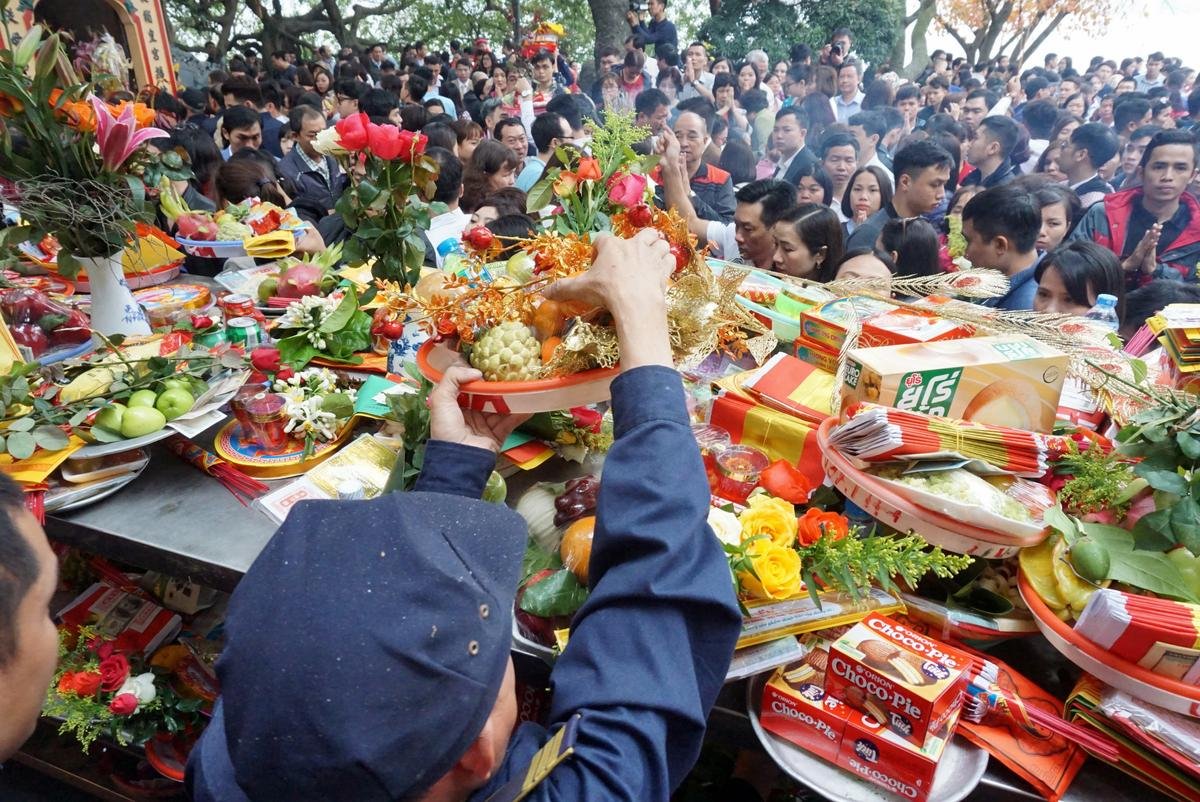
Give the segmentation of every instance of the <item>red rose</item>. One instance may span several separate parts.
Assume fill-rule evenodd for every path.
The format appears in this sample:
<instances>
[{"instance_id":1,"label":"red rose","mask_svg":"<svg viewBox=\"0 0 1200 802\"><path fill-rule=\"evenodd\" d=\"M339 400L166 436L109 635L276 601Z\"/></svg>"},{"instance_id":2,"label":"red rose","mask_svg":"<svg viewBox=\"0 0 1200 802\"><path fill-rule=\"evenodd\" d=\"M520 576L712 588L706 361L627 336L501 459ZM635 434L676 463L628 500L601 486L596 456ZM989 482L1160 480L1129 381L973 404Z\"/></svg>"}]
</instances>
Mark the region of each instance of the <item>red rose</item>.
<instances>
[{"instance_id":1,"label":"red rose","mask_svg":"<svg viewBox=\"0 0 1200 802\"><path fill-rule=\"evenodd\" d=\"M102 678L100 674L96 672L79 672L74 675L72 687L75 692L82 697L93 697L100 691L102 683Z\"/></svg>"},{"instance_id":2,"label":"red rose","mask_svg":"<svg viewBox=\"0 0 1200 802\"><path fill-rule=\"evenodd\" d=\"M294 370L288 366L282 366L275 374L275 379L281 381L285 381L295 375Z\"/></svg>"},{"instance_id":3,"label":"red rose","mask_svg":"<svg viewBox=\"0 0 1200 802\"><path fill-rule=\"evenodd\" d=\"M64 672L57 685L57 691L61 694L76 693L75 686L75 672Z\"/></svg>"},{"instance_id":4,"label":"red rose","mask_svg":"<svg viewBox=\"0 0 1200 802\"><path fill-rule=\"evenodd\" d=\"M574 424L577 428L589 430L595 433L600 431L602 423L603 415L596 410L586 407L574 407L569 410Z\"/></svg>"},{"instance_id":5,"label":"red rose","mask_svg":"<svg viewBox=\"0 0 1200 802\"><path fill-rule=\"evenodd\" d=\"M760 485L772 495L794 504L803 504L807 502L813 490L812 484L808 479L805 474L789 462L781 459L772 463L760 476Z\"/></svg>"},{"instance_id":6,"label":"red rose","mask_svg":"<svg viewBox=\"0 0 1200 802\"><path fill-rule=\"evenodd\" d=\"M250 355L251 363L255 370L265 373L274 373L280 370L280 353L277 347L271 346L260 346L253 349Z\"/></svg>"},{"instance_id":7,"label":"red rose","mask_svg":"<svg viewBox=\"0 0 1200 802\"><path fill-rule=\"evenodd\" d=\"M87 649L97 655L98 659L103 660L110 656L115 650L113 641L103 638L97 636L90 639L87 644Z\"/></svg>"},{"instance_id":8,"label":"red rose","mask_svg":"<svg viewBox=\"0 0 1200 802\"><path fill-rule=\"evenodd\" d=\"M632 173L626 173L610 183L609 194L609 201L615 205L627 208L632 208L643 202L647 182L644 176Z\"/></svg>"},{"instance_id":9,"label":"red rose","mask_svg":"<svg viewBox=\"0 0 1200 802\"><path fill-rule=\"evenodd\" d=\"M424 152L428 142L428 138L424 134L407 131L401 131L400 136L400 150L398 158L403 162L411 164Z\"/></svg>"},{"instance_id":10,"label":"red rose","mask_svg":"<svg viewBox=\"0 0 1200 802\"><path fill-rule=\"evenodd\" d=\"M127 716L132 714L137 710L138 704L137 696L131 693L125 693L117 696L112 700L109 706L109 710L114 714L120 716Z\"/></svg>"},{"instance_id":11,"label":"red rose","mask_svg":"<svg viewBox=\"0 0 1200 802\"><path fill-rule=\"evenodd\" d=\"M104 691L113 692L120 688L130 674L130 665L124 655L117 653L100 662L99 671L102 680L101 687Z\"/></svg>"},{"instance_id":12,"label":"red rose","mask_svg":"<svg viewBox=\"0 0 1200 802\"><path fill-rule=\"evenodd\" d=\"M204 331L212 327L214 322L212 318L206 315L201 315L192 315L190 321L193 328L197 331Z\"/></svg>"},{"instance_id":13,"label":"red rose","mask_svg":"<svg viewBox=\"0 0 1200 802\"><path fill-rule=\"evenodd\" d=\"M400 153L402 148L401 131L394 125L389 124L379 125L370 122L368 126L368 143L372 153L378 158L388 161L395 159Z\"/></svg>"},{"instance_id":14,"label":"red rose","mask_svg":"<svg viewBox=\"0 0 1200 802\"><path fill-rule=\"evenodd\" d=\"M360 112L340 120L335 126L341 146L349 151L360 151L368 145L368 131L369 119L365 113Z\"/></svg>"}]
</instances>

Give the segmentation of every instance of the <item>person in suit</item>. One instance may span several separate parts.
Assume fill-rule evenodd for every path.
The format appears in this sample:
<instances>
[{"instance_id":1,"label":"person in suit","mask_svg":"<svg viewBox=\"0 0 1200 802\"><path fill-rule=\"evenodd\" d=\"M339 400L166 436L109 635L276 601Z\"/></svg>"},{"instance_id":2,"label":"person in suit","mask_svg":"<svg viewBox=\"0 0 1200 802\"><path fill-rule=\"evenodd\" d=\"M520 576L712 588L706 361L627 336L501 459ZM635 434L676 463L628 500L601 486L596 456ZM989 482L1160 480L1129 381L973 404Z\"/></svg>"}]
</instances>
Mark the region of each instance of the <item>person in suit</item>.
<instances>
[{"instance_id":1,"label":"person in suit","mask_svg":"<svg viewBox=\"0 0 1200 802\"><path fill-rule=\"evenodd\" d=\"M776 115L772 138L774 146L779 155L779 159L772 177L786 182L797 187L801 169L808 165L816 164L819 160L811 148L806 145L808 126L807 116L799 106L789 106L780 110Z\"/></svg>"}]
</instances>

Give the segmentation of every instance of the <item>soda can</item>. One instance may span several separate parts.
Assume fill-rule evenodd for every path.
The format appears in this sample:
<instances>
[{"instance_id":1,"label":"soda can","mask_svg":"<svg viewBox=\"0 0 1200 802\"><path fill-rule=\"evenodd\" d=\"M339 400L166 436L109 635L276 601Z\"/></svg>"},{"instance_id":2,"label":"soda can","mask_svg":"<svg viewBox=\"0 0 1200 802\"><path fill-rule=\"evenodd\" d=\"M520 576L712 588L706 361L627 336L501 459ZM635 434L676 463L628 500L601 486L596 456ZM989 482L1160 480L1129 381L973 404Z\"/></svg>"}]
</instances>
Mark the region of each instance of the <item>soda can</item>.
<instances>
[{"instance_id":1,"label":"soda can","mask_svg":"<svg viewBox=\"0 0 1200 802\"><path fill-rule=\"evenodd\" d=\"M257 311L253 299L247 294L229 294L220 299L219 303L227 319L242 317L254 317Z\"/></svg>"},{"instance_id":2,"label":"soda can","mask_svg":"<svg viewBox=\"0 0 1200 802\"><path fill-rule=\"evenodd\" d=\"M230 344L236 346L240 345L248 350L262 344L264 340L262 331L257 321L251 317L238 317L227 320L226 331Z\"/></svg>"}]
</instances>

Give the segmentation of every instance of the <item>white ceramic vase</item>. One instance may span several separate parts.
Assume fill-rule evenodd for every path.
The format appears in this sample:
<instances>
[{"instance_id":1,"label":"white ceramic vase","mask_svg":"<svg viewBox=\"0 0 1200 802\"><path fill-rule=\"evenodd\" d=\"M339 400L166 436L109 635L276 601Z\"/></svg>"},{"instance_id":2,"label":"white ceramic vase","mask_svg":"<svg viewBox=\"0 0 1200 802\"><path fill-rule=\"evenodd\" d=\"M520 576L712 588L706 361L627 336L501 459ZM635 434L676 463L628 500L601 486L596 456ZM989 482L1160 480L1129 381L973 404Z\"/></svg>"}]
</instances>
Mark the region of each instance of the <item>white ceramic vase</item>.
<instances>
[{"instance_id":1,"label":"white ceramic vase","mask_svg":"<svg viewBox=\"0 0 1200 802\"><path fill-rule=\"evenodd\" d=\"M111 256L83 258L79 259L86 271L91 292L91 323L93 330L107 336L118 334L133 336L143 336L151 334L151 328L144 311L134 297L125 279L121 257L119 253Z\"/></svg>"}]
</instances>

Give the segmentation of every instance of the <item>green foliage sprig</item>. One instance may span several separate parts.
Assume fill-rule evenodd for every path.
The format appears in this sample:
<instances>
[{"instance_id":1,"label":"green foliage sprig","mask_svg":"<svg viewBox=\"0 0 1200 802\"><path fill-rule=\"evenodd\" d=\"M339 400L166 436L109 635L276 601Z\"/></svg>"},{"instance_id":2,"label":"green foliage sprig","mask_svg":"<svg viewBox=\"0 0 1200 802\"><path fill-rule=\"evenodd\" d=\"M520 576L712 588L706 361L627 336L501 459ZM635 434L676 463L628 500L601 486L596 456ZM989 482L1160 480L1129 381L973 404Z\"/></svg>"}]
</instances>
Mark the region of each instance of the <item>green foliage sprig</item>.
<instances>
[{"instance_id":1,"label":"green foliage sprig","mask_svg":"<svg viewBox=\"0 0 1200 802\"><path fill-rule=\"evenodd\" d=\"M811 598L820 607L819 588L845 591L857 602L876 584L890 593L900 592L894 580L898 577L913 588L927 572L943 578L951 576L967 567L973 559L969 556L948 554L937 547L930 548L924 539L916 535L860 537L860 527L853 527L848 536L836 540L826 531L811 545L797 548L802 560L802 574Z\"/></svg>"}]
</instances>

